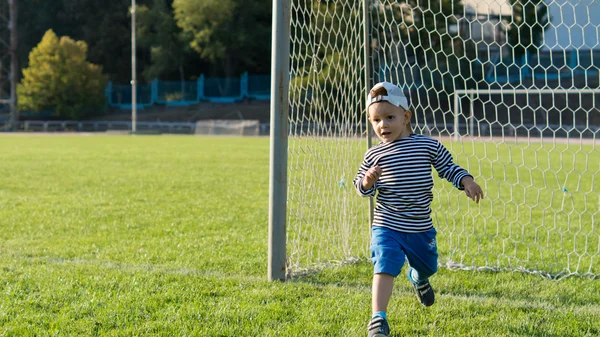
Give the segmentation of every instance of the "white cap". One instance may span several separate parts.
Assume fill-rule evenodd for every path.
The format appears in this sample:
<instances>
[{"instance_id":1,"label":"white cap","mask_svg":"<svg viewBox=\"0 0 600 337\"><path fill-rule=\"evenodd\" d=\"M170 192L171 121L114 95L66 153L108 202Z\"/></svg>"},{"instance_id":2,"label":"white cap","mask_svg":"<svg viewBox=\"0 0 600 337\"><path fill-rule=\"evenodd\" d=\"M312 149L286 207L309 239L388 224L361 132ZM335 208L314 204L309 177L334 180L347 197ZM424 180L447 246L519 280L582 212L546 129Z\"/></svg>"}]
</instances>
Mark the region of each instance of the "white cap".
<instances>
[{"instance_id":1,"label":"white cap","mask_svg":"<svg viewBox=\"0 0 600 337\"><path fill-rule=\"evenodd\" d=\"M371 104L382 101L386 101L397 107L401 107L406 110L409 110L409 106L408 101L401 88L391 83L387 82L380 82L375 85L370 91L367 98L367 109ZM382 87L387 91L387 96L378 95L380 96L371 97L371 92Z\"/></svg>"}]
</instances>

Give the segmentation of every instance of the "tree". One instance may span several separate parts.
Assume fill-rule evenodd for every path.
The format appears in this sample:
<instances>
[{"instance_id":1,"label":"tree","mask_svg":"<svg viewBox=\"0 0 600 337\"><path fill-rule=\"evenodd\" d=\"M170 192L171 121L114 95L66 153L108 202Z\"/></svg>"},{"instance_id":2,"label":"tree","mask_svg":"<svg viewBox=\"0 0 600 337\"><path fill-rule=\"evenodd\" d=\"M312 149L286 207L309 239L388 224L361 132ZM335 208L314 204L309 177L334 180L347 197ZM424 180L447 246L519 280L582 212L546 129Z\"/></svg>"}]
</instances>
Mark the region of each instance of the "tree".
<instances>
[{"instance_id":1,"label":"tree","mask_svg":"<svg viewBox=\"0 0 600 337\"><path fill-rule=\"evenodd\" d=\"M137 6L137 41L140 47L150 49L151 64L143 70L143 76L148 81L158 77L171 77L170 74L177 73L180 81L186 80L186 73L185 69L187 65L192 65L197 62L197 53L191 48L189 36L182 31L177 25L171 9L172 0L153 0L152 6L149 7L145 5Z\"/></svg>"},{"instance_id":2,"label":"tree","mask_svg":"<svg viewBox=\"0 0 600 337\"><path fill-rule=\"evenodd\" d=\"M57 0L53 1L41 0L20 0L18 8L19 12L19 46L18 50L20 65L26 67L29 53L37 44L48 29L52 29L58 36L69 36L73 39L86 41L88 47L88 58L93 63L102 65L105 73L109 74L113 81L119 83L129 83L131 76L131 32L129 12L131 0ZM140 70L144 69L150 60L150 51L141 49L137 54L137 65ZM136 0L140 5L150 2L150 0Z\"/></svg>"},{"instance_id":3,"label":"tree","mask_svg":"<svg viewBox=\"0 0 600 337\"><path fill-rule=\"evenodd\" d=\"M419 76L426 87L436 87L442 90L453 91L455 77L463 72L471 73L470 69L460 66L460 61L466 51L464 47L458 48L463 44L458 34L458 29L452 31L450 27L456 27L457 23L456 17L459 13L463 13L463 5L461 0L381 0L377 5L373 6L371 16L373 23L374 52L379 54L377 60L388 60L395 64L400 63L410 68L417 64L419 71ZM375 64L375 67L388 66L390 64Z\"/></svg>"},{"instance_id":4,"label":"tree","mask_svg":"<svg viewBox=\"0 0 600 337\"><path fill-rule=\"evenodd\" d=\"M548 6L544 0L509 0L512 7L512 19L509 25L507 33L508 37L508 42L513 48L514 57L519 57L523 55L527 52L536 52L543 41L544 32L549 26L549 19Z\"/></svg>"},{"instance_id":5,"label":"tree","mask_svg":"<svg viewBox=\"0 0 600 337\"><path fill-rule=\"evenodd\" d=\"M102 73L102 68L87 61L87 44L83 41L75 41L68 37L59 38L52 30L48 30L37 47L32 50L29 56L29 67L23 70L23 78L17 89L19 110L40 112L45 111L54 111L62 118L79 119L95 109L101 109L104 104L104 90L107 79Z\"/></svg>"},{"instance_id":6,"label":"tree","mask_svg":"<svg viewBox=\"0 0 600 337\"><path fill-rule=\"evenodd\" d=\"M226 77L232 77L241 72L248 69L266 73L270 70L271 11L271 0L174 0L173 7L177 24L185 32L191 36L191 46L200 56L218 67ZM218 72L213 70L213 74Z\"/></svg>"},{"instance_id":7,"label":"tree","mask_svg":"<svg viewBox=\"0 0 600 337\"><path fill-rule=\"evenodd\" d=\"M304 9L292 11L291 44L292 62L295 66L293 79L290 84L290 94L292 99L305 101L308 107L303 113L310 114L314 120L335 121L344 116L336 111L354 108L355 94L363 91L364 81L362 32L360 28L362 23L362 3L358 1L340 1L312 0Z\"/></svg>"},{"instance_id":8,"label":"tree","mask_svg":"<svg viewBox=\"0 0 600 337\"><path fill-rule=\"evenodd\" d=\"M192 47L195 29L206 29L196 25L197 13L183 13L182 17L189 17L192 31L183 31L180 20L175 20L174 0L136 0L138 7L138 36L137 67L139 73L148 80L160 74L161 79L179 79L183 76L187 79L193 79L202 73L209 75L222 75L226 72L233 77L244 71L266 73L270 72L270 0L223 0L235 3L235 10L231 14L226 26L213 27L217 33L208 44L209 49L214 41L223 42L227 49L226 53L232 60L233 70L223 71L224 56L201 59L202 54ZM20 0L18 8L20 20L18 20L19 42L18 50L19 64L23 67L27 66L29 52L35 47L47 30L51 29L59 36L67 35L76 40L82 40L87 43L89 61L102 66L104 71L116 83L129 83L131 76L131 27L130 10L131 0ZM218 0L188 0L186 5L192 10L197 6L204 8L205 3L209 3L212 12L203 12L209 26L227 6L222 6ZM147 8L152 22L145 17L144 8ZM234 32L233 36L228 36L228 31ZM180 64L178 58L183 58Z\"/></svg>"}]
</instances>

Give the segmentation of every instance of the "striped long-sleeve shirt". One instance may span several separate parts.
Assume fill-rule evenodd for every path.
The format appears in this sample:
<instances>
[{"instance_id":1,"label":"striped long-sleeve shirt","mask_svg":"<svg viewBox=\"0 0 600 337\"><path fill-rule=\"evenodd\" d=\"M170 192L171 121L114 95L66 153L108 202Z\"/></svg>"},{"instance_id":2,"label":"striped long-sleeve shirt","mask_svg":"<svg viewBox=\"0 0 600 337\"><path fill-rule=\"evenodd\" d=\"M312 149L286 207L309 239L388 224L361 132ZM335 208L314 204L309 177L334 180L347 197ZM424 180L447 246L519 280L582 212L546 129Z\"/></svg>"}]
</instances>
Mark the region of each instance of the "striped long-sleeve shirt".
<instances>
[{"instance_id":1,"label":"striped long-sleeve shirt","mask_svg":"<svg viewBox=\"0 0 600 337\"><path fill-rule=\"evenodd\" d=\"M461 180L466 176L471 176L466 170L453 163L452 157L448 150L437 140L423 135L413 135L388 143L381 143L368 150L353 182L359 194L363 196L374 196L378 192L376 199L373 226L380 226L403 232L422 232L433 228L430 205L433 199L432 187L433 189L432 166L436 169L439 176L449 181L457 188L462 190ZM368 190L363 189L362 182L368 169L377 165L381 168L382 173L378 181Z\"/></svg>"}]
</instances>

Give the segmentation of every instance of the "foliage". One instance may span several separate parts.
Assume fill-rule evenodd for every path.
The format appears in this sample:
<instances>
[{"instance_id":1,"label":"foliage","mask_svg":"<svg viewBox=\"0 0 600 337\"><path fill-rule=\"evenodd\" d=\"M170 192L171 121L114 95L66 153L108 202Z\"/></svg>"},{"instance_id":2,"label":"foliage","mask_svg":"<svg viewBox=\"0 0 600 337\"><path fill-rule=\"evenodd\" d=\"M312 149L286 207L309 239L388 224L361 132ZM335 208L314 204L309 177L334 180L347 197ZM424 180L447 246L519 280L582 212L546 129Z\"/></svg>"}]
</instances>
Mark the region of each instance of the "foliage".
<instances>
[{"instance_id":1,"label":"foliage","mask_svg":"<svg viewBox=\"0 0 600 337\"><path fill-rule=\"evenodd\" d=\"M185 32L191 36L191 47L199 54L201 58L210 62L224 73L225 77L232 77L250 68L259 73L268 73L270 69L271 11L271 0L174 0L173 7L177 24Z\"/></svg>"},{"instance_id":2,"label":"foliage","mask_svg":"<svg viewBox=\"0 0 600 337\"><path fill-rule=\"evenodd\" d=\"M198 74L236 76L243 71L267 74L270 70L270 52L271 0L138 0L138 38L137 67L146 80L158 76L169 79L194 78ZM462 1L456 0L383 0L371 3L371 20L376 28L372 33L378 58L394 62L411 62L434 84L455 77L461 87L467 73L475 73L465 42L449 29L464 10ZM19 40L18 53L20 66L26 67L28 54L49 27L60 36L67 35L76 40L83 40L89 45L89 61L102 65L105 71L115 83L129 83L131 69L131 33L129 13L130 0L59 0L55 1L37 0L20 0L19 5ZM299 3L303 8L291 12L299 16L291 19L307 24L294 28L304 32L292 31L297 36L312 35L333 46L343 42L345 36L354 34L352 26L347 20L334 20L332 16L342 10L361 7L361 1L308 0ZM519 55L540 45L543 32L549 25L547 5L541 0L509 0L513 7L513 16L510 20L507 37L514 50L515 55ZM341 30L337 34L331 29L323 31L315 30L317 19ZM337 48L318 58L323 63L341 49ZM404 47L398 59L394 48L399 42ZM308 57L313 57L308 53L302 53Z\"/></svg>"},{"instance_id":3,"label":"foliage","mask_svg":"<svg viewBox=\"0 0 600 337\"><path fill-rule=\"evenodd\" d=\"M137 6L136 12L137 34L137 43L142 48L150 50L151 63L143 71L143 76L147 82L159 77L163 79L171 77L168 74L175 73L179 74L178 79L182 81L186 79L185 68L190 68L196 60L194 58L196 54L189 45L189 38L176 24L171 8L172 0L153 0L151 6L143 5Z\"/></svg>"},{"instance_id":4,"label":"foliage","mask_svg":"<svg viewBox=\"0 0 600 337\"><path fill-rule=\"evenodd\" d=\"M354 109L355 97L347 93L361 93L364 85L363 46L360 42L363 38L360 29L353 29L359 26L362 21L362 4L358 1L324 1L312 0L307 11L294 11L292 21L292 42L291 51L294 55L293 63L295 72L290 84L290 94L295 101L306 101L310 108L310 114L319 115L319 120L333 121L341 115L334 115L336 109L331 108L335 106L342 109Z\"/></svg>"},{"instance_id":5,"label":"foliage","mask_svg":"<svg viewBox=\"0 0 600 337\"><path fill-rule=\"evenodd\" d=\"M69 36L73 39L85 41L88 46L88 57L92 63L102 65L103 69L110 77L113 82L120 83L129 83L131 76L131 23L129 15L131 0L57 0L53 1L41 0L20 0L18 5L19 15L18 21L19 29L19 64L23 67L27 66L27 59L30 52L37 44L48 29L52 29L58 36ZM137 59L138 69L144 69L150 60L150 54L148 50L138 48ZM151 0L137 0L138 4L145 4Z\"/></svg>"},{"instance_id":6,"label":"foliage","mask_svg":"<svg viewBox=\"0 0 600 337\"><path fill-rule=\"evenodd\" d=\"M51 110L55 111L60 117L68 119L78 119L84 116L92 108L101 109L104 102L104 90L107 79L102 73L102 68L87 61L87 44L83 41L75 41L68 37L60 38L50 29L44 36L38 46L31 51L29 59L29 67L23 70L23 79L17 88L19 109L38 112Z\"/></svg>"},{"instance_id":7,"label":"foliage","mask_svg":"<svg viewBox=\"0 0 600 337\"><path fill-rule=\"evenodd\" d=\"M454 81L457 74L464 80L471 72L469 60L463 58L468 52L458 34L458 29L452 30L451 27L456 27L458 14L463 12L463 6L462 1L445 0L438 1L426 0L403 0L399 1L383 0L380 6L373 7L371 15L373 26L372 31L374 50L376 54L376 60L382 60L410 67L414 64L418 65L417 76L425 87L448 91L452 91L454 87ZM390 65L375 62L375 68ZM460 59L468 62L461 66Z\"/></svg>"},{"instance_id":8,"label":"foliage","mask_svg":"<svg viewBox=\"0 0 600 337\"><path fill-rule=\"evenodd\" d=\"M537 52L537 48L543 43L543 39L544 31L549 28L549 19L548 6L544 0L510 0L513 10L512 18L507 32L508 42L513 48L514 57L522 56L527 52Z\"/></svg>"}]
</instances>

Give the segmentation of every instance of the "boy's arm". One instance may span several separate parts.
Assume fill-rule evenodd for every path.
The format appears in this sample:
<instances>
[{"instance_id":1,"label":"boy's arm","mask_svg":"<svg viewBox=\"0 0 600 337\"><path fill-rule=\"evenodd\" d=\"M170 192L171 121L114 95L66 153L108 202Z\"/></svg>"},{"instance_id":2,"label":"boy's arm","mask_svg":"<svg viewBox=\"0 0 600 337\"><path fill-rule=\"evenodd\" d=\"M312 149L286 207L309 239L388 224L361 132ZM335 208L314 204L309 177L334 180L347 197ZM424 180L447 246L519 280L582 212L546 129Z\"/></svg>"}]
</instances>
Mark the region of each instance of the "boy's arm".
<instances>
[{"instance_id":1,"label":"boy's arm","mask_svg":"<svg viewBox=\"0 0 600 337\"><path fill-rule=\"evenodd\" d=\"M374 183L370 188L366 189L364 188L363 183L366 174L370 167L370 164L366 158L365 158L361 164L356 176L353 181L353 183L359 195L365 197L370 196L374 196L376 192L377 184L378 183Z\"/></svg>"},{"instance_id":2,"label":"boy's arm","mask_svg":"<svg viewBox=\"0 0 600 337\"><path fill-rule=\"evenodd\" d=\"M438 141L438 146L436 155L433 159L432 164L440 177L445 179L452 183L454 186L460 190L464 190L463 182L463 178L469 177L473 180L473 176L469 174L469 172L453 162L452 156L448 150L440 143Z\"/></svg>"}]
</instances>

